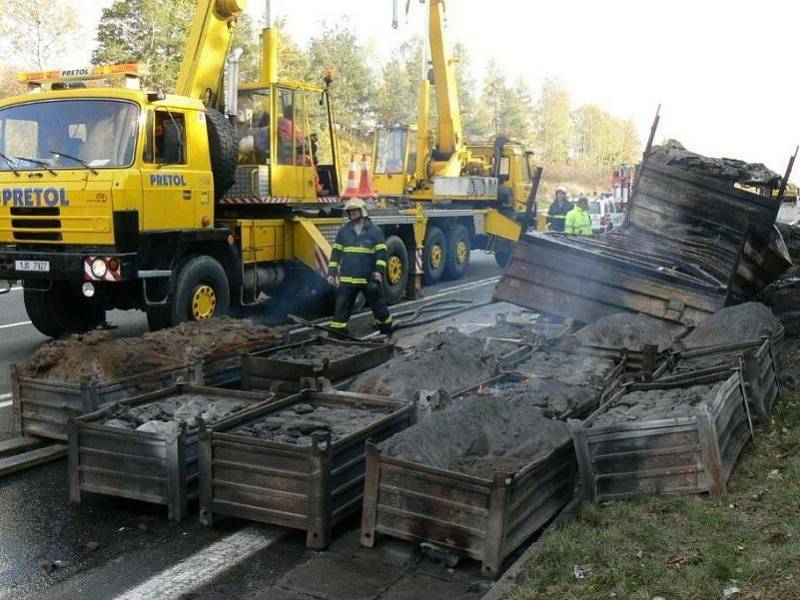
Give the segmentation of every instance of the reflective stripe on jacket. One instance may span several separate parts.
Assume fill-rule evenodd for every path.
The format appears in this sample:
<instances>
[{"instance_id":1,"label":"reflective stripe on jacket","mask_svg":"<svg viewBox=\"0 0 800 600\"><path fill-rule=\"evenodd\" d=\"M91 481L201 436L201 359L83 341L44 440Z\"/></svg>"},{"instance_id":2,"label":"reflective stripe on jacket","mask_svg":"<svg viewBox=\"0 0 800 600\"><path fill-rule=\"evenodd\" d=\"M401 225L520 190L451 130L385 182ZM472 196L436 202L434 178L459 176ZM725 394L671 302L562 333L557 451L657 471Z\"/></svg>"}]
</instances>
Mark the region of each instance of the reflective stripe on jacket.
<instances>
[{"instance_id":1,"label":"reflective stripe on jacket","mask_svg":"<svg viewBox=\"0 0 800 600\"><path fill-rule=\"evenodd\" d=\"M384 274L387 264L387 248L382 231L367 218L361 232L357 233L352 221L345 224L339 231L334 244L329 267L330 274L339 277L341 283L353 285L365 285L371 280L374 273Z\"/></svg>"},{"instance_id":2,"label":"reflective stripe on jacket","mask_svg":"<svg viewBox=\"0 0 800 600\"><path fill-rule=\"evenodd\" d=\"M576 235L592 235L592 224L590 214L581 208L576 206L566 215L565 230L566 233Z\"/></svg>"}]
</instances>

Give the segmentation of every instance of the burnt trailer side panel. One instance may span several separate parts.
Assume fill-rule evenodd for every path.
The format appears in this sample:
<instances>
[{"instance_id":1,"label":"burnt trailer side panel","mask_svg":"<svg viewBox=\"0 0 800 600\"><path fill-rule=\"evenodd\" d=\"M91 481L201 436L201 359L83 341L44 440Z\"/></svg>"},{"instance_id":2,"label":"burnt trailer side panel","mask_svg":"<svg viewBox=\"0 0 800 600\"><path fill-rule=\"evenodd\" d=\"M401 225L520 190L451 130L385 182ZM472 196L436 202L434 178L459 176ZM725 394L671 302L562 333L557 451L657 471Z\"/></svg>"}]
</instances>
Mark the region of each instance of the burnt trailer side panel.
<instances>
[{"instance_id":1,"label":"burnt trailer side panel","mask_svg":"<svg viewBox=\"0 0 800 600\"><path fill-rule=\"evenodd\" d=\"M517 245L505 273L495 291L494 298L584 322L590 322L617 312L638 312L675 325L698 323L723 306L734 291L755 290L780 274L783 254L778 247L765 249L759 240L773 238L773 226L779 206L775 199L746 191L724 182L650 160L642 165L623 226L607 235L582 237L559 234L525 234Z\"/></svg>"}]
</instances>

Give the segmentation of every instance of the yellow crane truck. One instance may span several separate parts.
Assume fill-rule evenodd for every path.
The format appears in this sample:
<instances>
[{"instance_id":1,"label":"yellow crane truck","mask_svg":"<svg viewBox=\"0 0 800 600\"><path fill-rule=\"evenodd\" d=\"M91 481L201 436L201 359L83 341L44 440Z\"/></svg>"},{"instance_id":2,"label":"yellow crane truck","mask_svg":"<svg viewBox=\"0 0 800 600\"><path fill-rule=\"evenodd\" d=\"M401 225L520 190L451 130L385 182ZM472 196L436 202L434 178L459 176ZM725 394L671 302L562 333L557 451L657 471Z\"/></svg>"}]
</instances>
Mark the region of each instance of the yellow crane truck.
<instances>
[{"instance_id":1,"label":"yellow crane truck","mask_svg":"<svg viewBox=\"0 0 800 600\"><path fill-rule=\"evenodd\" d=\"M440 248L428 246L425 252L426 267L430 262L430 256L441 256L452 270L461 271L460 261L468 260L470 248L485 248L493 250L499 266L504 266L521 229L512 227L506 218L523 226L532 224L531 208L541 172L531 164L532 154L521 141L502 136L480 143L467 143L464 139L455 66L457 62L450 49L445 32L446 0L419 0L426 6L418 106L418 123L397 126L376 131L373 166L376 192L391 203L420 202L428 206L473 210L487 220L487 235L463 225L445 226L443 232L433 236L445 242ZM437 122L433 132L429 127L431 89L436 100ZM399 22L399 0L393 0L395 29Z\"/></svg>"},{"instance_id":2,"label":"yellow crane truck","mask_svg":"<svg viewBox=\"0 0 800 600\"><path fill-rule=\"evenodd\" d=\"M341 223L340 165L331 98L332 74L326 74L319 86L277 79L277 32L270 26L268 2L260 82L238 85L236 51L230 53L232 30L247 0L200 0L174 94L140 89L141 64L22 75L31 93L0 101L0 281L22 283L26 309L34 326L47 336L86 331L103 323L108 309L144 309L152 329L224 314L233 306L249 306L280 295L293 297L309 287L323 294L332 241ZM424 257L441 256L430 249L442 247L441 232L467 229L472 237L517 239L521 225L494 209L456 209L415 202L398 205L388 203L370 212L373 221L385 230L389 252L386 291L390 304L420 293L424 277L431 282L445 275L446 264L440 260L427 273ZM125 85L93 87L94 80L114 77Z\"/></svg>"}]
</instances>

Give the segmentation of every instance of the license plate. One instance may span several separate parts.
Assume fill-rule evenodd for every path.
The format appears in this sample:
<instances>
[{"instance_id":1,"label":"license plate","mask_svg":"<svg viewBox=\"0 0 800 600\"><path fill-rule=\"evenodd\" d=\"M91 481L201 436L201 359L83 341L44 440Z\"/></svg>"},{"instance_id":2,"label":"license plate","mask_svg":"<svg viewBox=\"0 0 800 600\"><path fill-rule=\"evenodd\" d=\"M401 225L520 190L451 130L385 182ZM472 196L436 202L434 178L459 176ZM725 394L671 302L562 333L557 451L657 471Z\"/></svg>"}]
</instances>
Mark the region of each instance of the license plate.
<instances>
[{"instance_id":1,"label":"license plate","mask_svg":"<svg viewBox=\"0 0 800 600\"><path fill-rule=\"evenodd\" d=\"M18 260L14 262L16 271L37 272L50 272L50 265L49 261L40 261Z\"/></svg>"}]
</instances>

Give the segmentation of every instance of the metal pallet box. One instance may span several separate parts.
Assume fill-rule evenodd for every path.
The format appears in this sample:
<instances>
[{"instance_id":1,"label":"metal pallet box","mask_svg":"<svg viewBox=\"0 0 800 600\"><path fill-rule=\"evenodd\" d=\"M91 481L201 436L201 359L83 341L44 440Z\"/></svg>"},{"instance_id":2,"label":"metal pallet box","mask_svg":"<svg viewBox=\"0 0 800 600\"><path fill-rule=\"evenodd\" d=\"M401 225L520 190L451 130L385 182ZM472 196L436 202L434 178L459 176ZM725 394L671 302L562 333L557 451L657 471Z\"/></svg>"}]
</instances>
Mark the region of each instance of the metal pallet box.
<instances>
[{"instance_id":1,"label":"metal pallet box","mask_svg":"<svg viewBox=\"0 0 800 600\"><path fill-rule=\"evenodd\" d=\"M201 382L203 375L199 365L187 365L156 370L120 379L107 383L100 383L97 377L84 377L77 383L21 376L19 367L11 365L11 375L14 415L18 435L29 435L58 440L66 440L68 435L67 423L70 418L95 411L103 405L182 382Z\"/></svg>"},{"instance_id":2,"label":"metal pallet box","mask_svg":"<svg viewBox=\"0 0 800 600\"><path fill-rule=\"evenodd\" d=\"M689 376L666 383L635 384L621 388L608 402L584 421L568 420L580 470L582 494L591 502L625 499L644 494L690 494L708 492L717 498L725 495L726 485L741 451L753 432L745 387L739 371L729 371L711 376ZM713 382L720 383L713 401L699 406L694 416L593 426L593 422L624 394L636 391L675 389Z\"/></svg>"},{"instance_id":3,"label":"metal pallet box","mask_svg":"<svg viewBox=\"0 0 800 600\"><path fill-rule=\"evenodd\" d=\"M344 341L322 336L316 336L310 339L269 349L256 353L249 353L242 356L242 375L241 386L243 390L260 389L278 389L298 392L300 388L300 380L323 378L336 382L358 374L384 363L391 358L394 352L394 345L377 342L364 342ZM300 360L281 355L295 350L306 350L317 353L320 358L312 360ZM340 350L348 353L340 358L332 359L325 356L326 349Z\"/></svg>"},{"instance_id":4,"label":"metal pallet box","mask_svg":"<svg viewBox=\"0 0 800 600\"><path fill-rule=\"evenodd\" d=\"M361 531L361 544L371 548L380 534L416 542L429 542L452 549L481 562L484 575L493 577L499 573L504 559L529 537L549 522L573 497L576 474L575 453L571 439L566 439L564 443L515 473L498 473L491 480L446 469L437 468L382 454L379 447L371 443L367 447L366 476Z\"/></svg>"},{"instance_id":5,"label":"metal pallet box","mask_svg":"<svg viewBox=\"0 0 800 600\"><path fill-rule=\"evenodd\" d=\"M329 545L332 526L361 509L364 480L365 447L368 440L384 440L414 423L415 404L380 397L340 392L304 390L300 393L266 406L262 405L239 413L203 430L201 434L200 475L200 519L205 524L212 527L217 516L226 515L307 531L307 546L312 549L324 549ZM310 447L259 439L236 434L231 430L262 420L268 416L301 403L334 407L371 407L385 409L386 413L361 430L334 441L329 434L316 434Z\"/></svg>"},{"instance_id":6,"label":"metal pallet box","mask_svg":"<svg viewBox=\"0 0 800 600\"><path fill-rule=\"evenodd\" d=\"M179 384L111 405L107 405L92 413L70 420L68 451L70 500L80 504L82 492L87 492L134 499L168 506L170 520L182 520L187 514L189 501L197 497L199 472L198 459L198 427L187 427L184 422L175 435L110 427L102 424L118 406L141 406L184 394L202 395L210 399L234 400L253 405L263 406L272 401L272 395L263 393L252 393L183 384Z\"/></svg>"}]
</instances>

